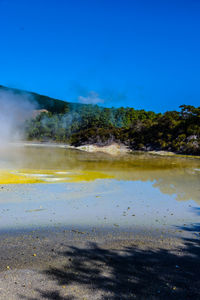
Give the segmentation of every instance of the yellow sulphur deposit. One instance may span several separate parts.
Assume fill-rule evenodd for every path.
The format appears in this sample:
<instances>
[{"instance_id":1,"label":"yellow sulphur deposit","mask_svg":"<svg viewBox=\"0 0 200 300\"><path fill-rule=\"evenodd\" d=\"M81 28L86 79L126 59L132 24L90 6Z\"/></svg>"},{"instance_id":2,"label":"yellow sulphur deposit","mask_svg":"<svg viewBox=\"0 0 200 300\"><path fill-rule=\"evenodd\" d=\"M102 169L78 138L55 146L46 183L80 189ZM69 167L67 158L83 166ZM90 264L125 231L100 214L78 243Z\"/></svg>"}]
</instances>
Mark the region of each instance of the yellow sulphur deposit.
<instances>
[{"instance_id":1,"label":"yellow sulphur deposit","mask_svg":"<svg viewBox=\"0 0 200 300\"><path fill-rule=\"evenodd\" d=\"M98 179L106 179L113 178L113 176L111 176L105 173L96 171L89 171L81 170L73 171L69 171L61 170L63 171L53 170L34 170L29 169L25 170L0 170L0 184L25 184L44 183L48 183L69 182L73 182L92 181Z\"/></svg>"}]
</instances>

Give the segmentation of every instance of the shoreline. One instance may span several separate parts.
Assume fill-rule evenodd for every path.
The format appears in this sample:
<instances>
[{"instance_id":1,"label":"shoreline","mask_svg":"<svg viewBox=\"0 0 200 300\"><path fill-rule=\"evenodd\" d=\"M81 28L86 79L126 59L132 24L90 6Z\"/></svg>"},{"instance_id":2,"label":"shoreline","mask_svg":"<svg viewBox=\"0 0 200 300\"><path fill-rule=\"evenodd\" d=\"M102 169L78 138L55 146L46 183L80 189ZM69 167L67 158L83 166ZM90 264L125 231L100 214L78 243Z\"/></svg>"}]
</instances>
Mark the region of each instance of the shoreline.
<instances>
[{"instance_id":1,"label":"shoreline","mask_svg":"<svg viewBox=\"0 0 200 300\"><path fill-rule=\"evenodd\" d=\"M135 177L130 180L123 174L120 181L109 180L86 183L76 183L25 185L14 185L1 189L1 201L0 260L0 300L8 300L45 300L101 300L105 299L114 300L138 300L200 299L199 282L200 269L199 234L199 204L194 202L198 197L199 171L194 176L196 180L190 180L192 172L183 178L183 172L173 177L177 170L173 168L167 171L168 177L162 177L163 168L157 170L153 168L154 177ZM59 158L61 153L69 157L68 162L72 160L75 153L75 162L79 156L90 161L89 155L82 154L76 149L67 154L65 150L59 151ZM150 162L159 160L173 163L173 159L167 158L163 160L149 155L147 158ZM184 191L188 192L183 202L178 201L175 197L179 192L182 196ZM187 161L186 166L196 165L199 169L199 161ZM120 166L122 173L130 164L130 156L127 155L128 164ZM181 185L166 191L166 185L170 187L181 180ZM185 172L184 160L180 160L178 164ZM39 161L44 149L33 150L39 154ZM155 183L164 180L164 189ZM36 147L48 147L48 144L35 144ZM68 146L55 144L50 146L66 148ZM49 148L47 152L52 154L58 150ZM137 172L137 168L132 170L135 176ZM146 170L140 169L143 176ZM98 160L101 155L94 158ZM33 168L37 165L35 160ZM26 148L25 152L31 150Z\"/></svg>"},{"instance_id":2,"label":"shoreline","mask_svg":"<svg viewBox=\"0 0 200 300\"><path fill-rule=\"evenodd\" d=\"M9 144L12 145L21 146L32 147L30 146L39 147L46 147L70 149L75 150L82 151L90 153L103 153L111 155L111 156L122 155L138 153L154 155L163 156L168 156L188 158L195 158L200 159L200 156L194 155L185 154L181 154L169 151L159 150L141 151L143 150L133 150L129 148L129 147L122 144L119 144L115 143L105 146L101 146L94 144L88 144L80 146L73 146L68 144L60 143L43 142L35 141L36 142L28 141L17 142L11 143Z\"/></svg>"}]
</instances>

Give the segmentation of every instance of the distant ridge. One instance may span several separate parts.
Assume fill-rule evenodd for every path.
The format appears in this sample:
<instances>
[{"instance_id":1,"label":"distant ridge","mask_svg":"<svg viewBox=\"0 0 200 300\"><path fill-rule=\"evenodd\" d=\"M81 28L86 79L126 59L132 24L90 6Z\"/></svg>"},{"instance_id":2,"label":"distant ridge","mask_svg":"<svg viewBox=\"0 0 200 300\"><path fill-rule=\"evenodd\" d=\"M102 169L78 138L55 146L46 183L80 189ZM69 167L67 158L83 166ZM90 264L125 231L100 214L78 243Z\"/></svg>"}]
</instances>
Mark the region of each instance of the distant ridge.
<instances>
[{"instance_id":1,"label":"distant ridge","mask_svg":"<svg viewBox=\"0 0 200 300\"><path fill-rule=\"evenodd\" d=\"M38 105L38 109L45 109L53 113L64 113L69 107L70 109L70 110L75 106L85 106L84 104L74 103L61 100L57 99L48 96L37 94L39 93L31 92L14 88L7 87L0 85L0 92L3 91L9 91L15 94L27 94L33 97L29 100L34 102Z\"/></svg>"}]
</instances>

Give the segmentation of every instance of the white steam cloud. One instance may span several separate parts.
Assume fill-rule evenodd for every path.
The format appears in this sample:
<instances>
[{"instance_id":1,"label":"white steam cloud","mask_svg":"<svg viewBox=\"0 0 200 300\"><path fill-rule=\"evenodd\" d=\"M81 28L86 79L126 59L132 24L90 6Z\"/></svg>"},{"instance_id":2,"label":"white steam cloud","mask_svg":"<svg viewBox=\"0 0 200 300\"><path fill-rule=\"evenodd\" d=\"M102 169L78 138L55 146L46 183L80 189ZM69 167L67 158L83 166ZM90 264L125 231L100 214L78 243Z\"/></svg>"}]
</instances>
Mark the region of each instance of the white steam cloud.
<instances>
[{"instance_id":1,"label":"white steam cloud","mask_svg":"<svg viewBox=\"0 0 200 300\"><path fill-rule=\"evenodd\" d=\"M32 116L35 106L32 100L30 95L24 94L16 94L12 92L8 91L0 91L0 147L4 147L7 143L19 141L19 140L23 139L23 125L25 120Z\"/></svg>"},{"instance_id":2,"label":"white steam cloud","mask_svg":"<svg viewBox=\"0 0 200 300\"><path fill-rule=\"evenodd\" d=\"M104 100L101 98L99 96L96 92L92 91L90 91L87 96L83 97L85 96L79 96L78 99L80 103L85 104L91 104L96 105L94 104L104 103Z\"/></svg>"}]
</instances>

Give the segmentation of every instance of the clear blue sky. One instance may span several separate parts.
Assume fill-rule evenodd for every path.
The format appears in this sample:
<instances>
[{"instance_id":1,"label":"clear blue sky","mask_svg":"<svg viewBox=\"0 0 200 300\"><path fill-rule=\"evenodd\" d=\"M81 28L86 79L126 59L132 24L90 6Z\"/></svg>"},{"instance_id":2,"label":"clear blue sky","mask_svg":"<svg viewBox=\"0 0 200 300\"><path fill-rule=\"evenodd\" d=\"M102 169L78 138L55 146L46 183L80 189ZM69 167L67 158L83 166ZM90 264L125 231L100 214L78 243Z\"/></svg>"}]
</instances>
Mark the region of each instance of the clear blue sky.
<instances>
[{"instance_id":1,"label":"clear blue sky","mask_svg":"<svg viewBox=\"0 0 200 300\"><path fill-rule=\"evenodd\" d=\"M200 106L200 0L194 0L136 0L15 0L0 0L0 84L12 87L33 91L54 97L71 101L89 102L90 100L106 106L129 106L157 111L163 111L177 109L179 105L184 104Z\"/></svg>"}]
</instances>

